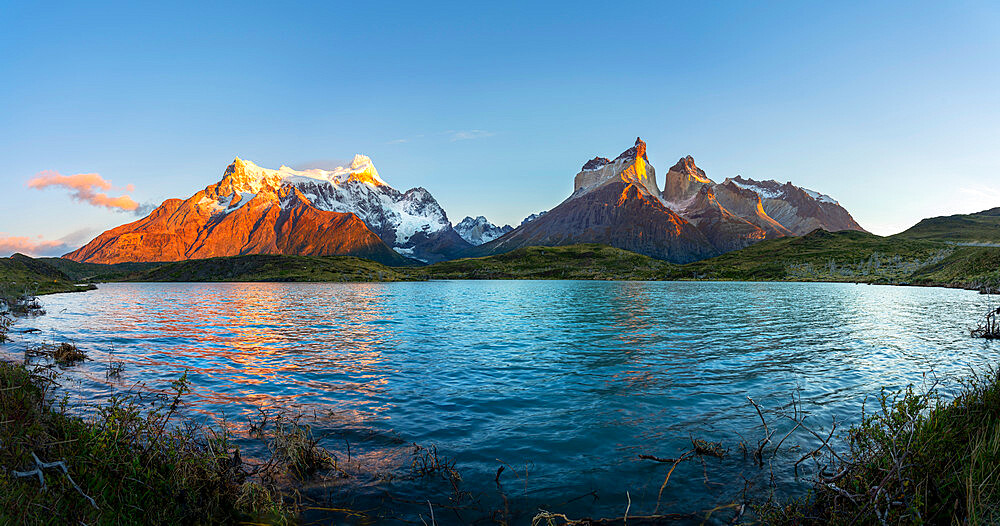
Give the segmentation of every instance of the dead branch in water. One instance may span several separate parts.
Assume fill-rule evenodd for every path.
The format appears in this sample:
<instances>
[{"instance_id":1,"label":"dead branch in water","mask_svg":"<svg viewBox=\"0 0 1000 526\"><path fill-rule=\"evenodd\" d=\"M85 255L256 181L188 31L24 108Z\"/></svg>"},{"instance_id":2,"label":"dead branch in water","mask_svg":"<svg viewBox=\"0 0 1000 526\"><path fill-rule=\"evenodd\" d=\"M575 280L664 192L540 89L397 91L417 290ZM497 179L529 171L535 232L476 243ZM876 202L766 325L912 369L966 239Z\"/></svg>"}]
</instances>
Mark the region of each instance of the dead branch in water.
<instances>
[{"instance_id":1,"label":"dead branch in water","mask_svg":"<svg viewBox=\"0 0 1000 526\"><path fill-rule=\"evenodd\" d=\"M763 452L765 446L770 442L774 432L770 430L759 406L751 397L747 396L747 400L753 405L763 425L765 433L765 437L759 442L757 451L754 454L754 458L758 463L759 467L763 467L764 463Z\"/></svg>"},{"instance_id":2,"label":"dead branch in water","mask_svg":"<svg viewBox=\"0 0 1000 526\"><path fill-rule=\"evenodd\" d=\"M971 331L971 336L974 337L988 339L1000 339L1000 311L1000 307L987 312L983 319L979 324L977 328Z\"/></svg>"}]
</instances>

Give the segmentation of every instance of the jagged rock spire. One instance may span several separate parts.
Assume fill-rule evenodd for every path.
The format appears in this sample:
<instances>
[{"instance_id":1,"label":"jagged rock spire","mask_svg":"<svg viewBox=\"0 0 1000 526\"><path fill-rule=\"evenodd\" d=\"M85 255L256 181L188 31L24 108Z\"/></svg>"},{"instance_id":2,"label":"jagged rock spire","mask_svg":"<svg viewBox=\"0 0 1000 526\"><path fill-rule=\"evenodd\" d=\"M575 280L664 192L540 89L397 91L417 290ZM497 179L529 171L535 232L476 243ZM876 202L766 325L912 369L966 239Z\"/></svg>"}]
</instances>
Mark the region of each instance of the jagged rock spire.
<instances>
[{"instance_id":1,"label":"jagged rock spire","mask_svg":"<svg viewBox=\"0 0 1000 526\"><path fill-rule=\"evenodd\" d=\"M584 164L582 169L574 180L574 192L589 191L612 181L621 180L639 185L651 196L659 196L659 190L656 183L654 169L648 162L646 154L646 144L638 136L633 146L623 152L612 161L604 157L597 156Z\"/></svg>"}]
</instances>

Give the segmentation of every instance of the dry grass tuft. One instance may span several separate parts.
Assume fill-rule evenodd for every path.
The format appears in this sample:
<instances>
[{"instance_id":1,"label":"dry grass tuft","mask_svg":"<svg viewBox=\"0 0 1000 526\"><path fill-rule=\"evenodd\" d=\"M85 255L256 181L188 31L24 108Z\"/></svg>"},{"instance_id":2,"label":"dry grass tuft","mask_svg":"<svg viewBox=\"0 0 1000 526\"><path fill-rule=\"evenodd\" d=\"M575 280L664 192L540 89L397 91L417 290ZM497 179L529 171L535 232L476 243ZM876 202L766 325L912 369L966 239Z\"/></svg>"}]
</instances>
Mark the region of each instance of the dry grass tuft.
<instances>
[{"instance_id":1,"label":"dry grass tuft","mask_svg":"<svg viewBox=\"0 0 1000 526\"><path fill-rule=\"evenodd\" d=\"M40 357L49 359L58 364L65 366L72 365L87 359L86 353L74 344L64 342L58 345L44 344L30 347L25 350L25 354L26 358L36 358Z\"/></svg>"}]
</instances>

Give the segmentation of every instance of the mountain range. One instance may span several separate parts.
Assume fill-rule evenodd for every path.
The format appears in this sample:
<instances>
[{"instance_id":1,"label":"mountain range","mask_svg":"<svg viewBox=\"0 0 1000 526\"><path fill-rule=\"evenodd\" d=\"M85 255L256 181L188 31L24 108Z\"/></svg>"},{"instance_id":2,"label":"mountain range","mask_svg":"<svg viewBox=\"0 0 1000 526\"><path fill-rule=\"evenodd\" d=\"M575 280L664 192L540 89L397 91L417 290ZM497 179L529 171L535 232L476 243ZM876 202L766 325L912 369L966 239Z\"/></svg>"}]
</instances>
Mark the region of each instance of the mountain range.
<instances>
[{"instance_id":1,"label":"mountain range","mask_svg":"<svg viewBox=\"0 0 1000 526\"><path fill-rule=\"evenodd\" d=\"M598 156L586 162L574 178L574 191L565 201L534 220L521 225L498 239L475 248L470 252L479 255L497 254L532 245L564 245L578 243L601 243L677 263L685 263L737 250L766 239L807 233L818 228L830 231L863 230L844 208L828 196L787 183L734 178L715 184L690 156L682 158L665 174L663 191L659 190L655 171L647 156L645 143L638 137L634 144L613 160Z\"/></svg>"},{"instance_id":2,"label":"mountain range","mask_svg":"<svg viewBox=\"0 0 1000 526\"><path fill-rule=\"evenodd\" d=\"M161 262L249 254L353 255L392 265L430 263L463 257L499 254L527 246L601 243L676 263L695 261L739 249L766 239L804 234L818 228L831 231L863 230L845 209L829 196L788 183L747 179L737 176L715 184L690 156L682 158L666 172L662 192L644 142L637 138L632 146L613 159L598 156L586 162L574 178L574 192L555 208L528 216L517 227L493 225L483 216L465 218L453 227L442 207L426 189L418 187L402 192L384 182L367 156L356 155L349 166L326 170L267 169L237 157L225 170L221 180L184 200L168 199L145 218L107 231L64 258L88 263Z\"/></svg>"}]
</instances>

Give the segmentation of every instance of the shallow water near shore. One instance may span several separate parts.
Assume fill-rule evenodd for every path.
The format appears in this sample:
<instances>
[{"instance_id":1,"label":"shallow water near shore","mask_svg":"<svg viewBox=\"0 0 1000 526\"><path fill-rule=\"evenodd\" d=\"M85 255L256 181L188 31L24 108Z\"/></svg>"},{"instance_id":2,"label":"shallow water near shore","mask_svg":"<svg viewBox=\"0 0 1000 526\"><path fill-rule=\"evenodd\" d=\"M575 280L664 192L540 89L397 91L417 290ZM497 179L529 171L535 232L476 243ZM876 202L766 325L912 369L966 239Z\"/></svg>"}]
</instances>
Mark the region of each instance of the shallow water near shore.
<instances>
[{"instance_id":1,"label":"shallow water near shore","mask_svg":"<svg viewBox=\"0 0 1000 526\"><path fill-rule=\"evenodd\" d=\"M766 408L786 407L794 395L800 397L814 427L828 429L831 421L857 422L863 401L884 386L893 389L931 381L924 374L932 370L946 390L957 387L956 380L997 362L997 344L969 338L969 331L991 298L965 290L816 283L515 281L445 281L441 282L336 284L233 283L219 284L105 284L95 291L42 297L47 315L20 321L16 328L40 328L0 347L5 358L21 360L26 344L74 341L94 360L65 370L62 389L72 403L96 403L141 381L148 390L164 389L186 369L193 388L184 408L192 419L225 421L240 433L259 408L302 414L324 447L379 469L403 471L410 467L413 442L452 458L477 506L455 505L451 484L360 477L309 487L320 508L349 496L354 510L392 509L392 514L419 523L435 502L437 523L461 523L505 514L513 523L524 524L541 508L575 517L621 516L631 501L629 516L653 513L668 465L638 459L639 453L674 458L690 447L692 438L716 439L731 449L728 459L680 464L660 500L659 513L701 512L734 501L750 478L759 492L767 491L768 477L744 460L736 445L744 438L754 445L762 432L748 395ZM795 435L779 458L795 462L816 440ZM775 482L780 494L801 492L805 483L779 467ZM126 362L119 378L105 379L108 360ZM345 520L344 514L313 510L308 519ZM733 511L723 509L709 521L729 521ZM258 443L244 439L244 456L251 457Z\"/></svg>"}]
</instances>

